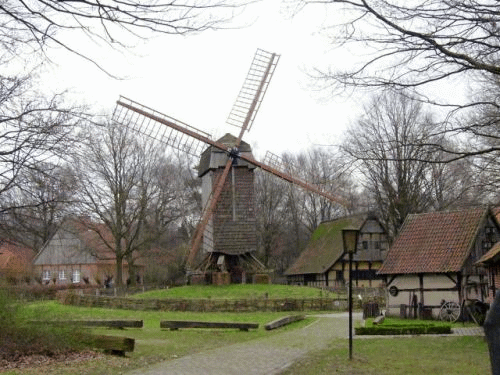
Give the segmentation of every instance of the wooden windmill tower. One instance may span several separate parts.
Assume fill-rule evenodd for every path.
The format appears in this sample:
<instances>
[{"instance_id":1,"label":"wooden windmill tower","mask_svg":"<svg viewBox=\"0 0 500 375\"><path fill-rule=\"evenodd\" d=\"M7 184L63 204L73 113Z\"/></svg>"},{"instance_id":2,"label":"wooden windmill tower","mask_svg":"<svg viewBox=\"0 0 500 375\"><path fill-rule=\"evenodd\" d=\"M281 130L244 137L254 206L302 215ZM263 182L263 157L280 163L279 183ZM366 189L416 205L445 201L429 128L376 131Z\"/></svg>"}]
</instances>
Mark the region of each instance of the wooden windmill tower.
<instances>
[{"instance_id":1,"label":"wooden windmill tower","mask_svg":"<svg viewBox=\"0 0 500 375\"><path fill-rule=\"evenodd\" d=\"M156 139L172 147L200 158L198 174L202 179L202 191L204 211L193 238L187 260L187 265L191 275L195 278L211 279L207 276L228 277L225 281L244 282L245 276L266 271L255 256L256 248L256 223L253 187L253 170L259 168L289 182L316 193L334 202L344 205L341 200L323 191L318 187L298 179L282 170L279 158L269 152L264 163L255 160L248 144L241 140L245 132L250 130L278 62L279 55L258 49L255 55L244 83L228 117L227 123L239 128L239 136L228 134L215 142L208 134L129 99L119 97L113 116L113 120L138 132ZM201 263L198 258L201 249L203 257Z\"/></svg>"}]
</instances>

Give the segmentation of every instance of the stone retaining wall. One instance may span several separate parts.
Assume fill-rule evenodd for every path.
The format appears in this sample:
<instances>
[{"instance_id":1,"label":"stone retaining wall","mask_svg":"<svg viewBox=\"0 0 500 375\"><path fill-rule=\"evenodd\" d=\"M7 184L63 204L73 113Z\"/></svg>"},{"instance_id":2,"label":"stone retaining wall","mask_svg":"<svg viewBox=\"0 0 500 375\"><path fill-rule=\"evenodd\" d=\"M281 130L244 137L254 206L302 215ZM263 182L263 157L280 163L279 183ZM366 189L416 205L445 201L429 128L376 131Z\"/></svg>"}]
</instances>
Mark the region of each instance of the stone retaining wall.
<instances>
[{"instance_id":1,"label":"stone retaining wall","mask_svg":"<svg viewBox=\"0 0 500 375\"><path fill-rule=\"evenodd\" d=\"M209 299L201 299L197 300L189 299L140 299L121 297L95 296L89 295L79 295L75 293L67 292L58 294L58 299L65 304L90 307L102 307L138 310L179 311L208 312L245 312L268 311L345 311L348 307L347 299L343 298L334 299L330 298L290 299L259 299L237 300Z\"/></svg>"}]
</instances>

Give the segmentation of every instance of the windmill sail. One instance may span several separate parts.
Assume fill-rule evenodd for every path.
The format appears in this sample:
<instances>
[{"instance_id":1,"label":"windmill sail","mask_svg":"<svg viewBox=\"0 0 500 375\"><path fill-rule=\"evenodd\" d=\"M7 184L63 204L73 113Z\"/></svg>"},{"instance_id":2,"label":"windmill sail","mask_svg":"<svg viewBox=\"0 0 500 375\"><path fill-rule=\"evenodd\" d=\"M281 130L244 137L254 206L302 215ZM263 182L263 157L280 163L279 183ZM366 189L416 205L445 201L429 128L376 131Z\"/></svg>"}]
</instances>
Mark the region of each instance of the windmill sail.
<instances>
[{"instance_id":1,"label":"windmill sail","mask_svg":"<svg viewBox=\"0 0 500 375\"><path fill-rule=\"evenodd\" d=\"M228 124L250 131L252 124L258 111L276 67L279 60L280 55L275 54L258 49L255 55L249 71L238 96L226 121Z\"/></svg>"},{"instance_id":2,"label":"windmill sail","mask_svg":"<svg viewBox=\"0 0 500 375\"><path fill-rule=\"evenodd\" d=\"M139 133L152 138L176 149L198 157L206 146L211 140L209 134L202 131L180 121L152 109L127 98L120 96L113 114L112 120L129 128Z\"/></svg>"}]
</instances>

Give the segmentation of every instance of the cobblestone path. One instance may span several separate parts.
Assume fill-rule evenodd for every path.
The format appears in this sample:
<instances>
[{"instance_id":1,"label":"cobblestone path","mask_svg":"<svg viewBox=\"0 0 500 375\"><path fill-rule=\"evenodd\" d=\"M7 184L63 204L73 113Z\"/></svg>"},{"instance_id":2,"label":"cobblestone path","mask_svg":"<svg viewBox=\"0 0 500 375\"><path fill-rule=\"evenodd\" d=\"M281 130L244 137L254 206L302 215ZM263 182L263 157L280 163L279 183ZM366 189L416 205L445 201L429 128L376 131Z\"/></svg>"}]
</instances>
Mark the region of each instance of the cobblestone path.
<instances>
[{"instance_id":1,"label":"cobblestone path","mask_svg":"<svg viewBox=\"0 0 500 375\"><path fill-rule=\"evenodd\" d=\"M278 373L309 352L324 348L335 338L348 338L348 314L329 314L320 316L315 322L303 328L248 342L226 346L168 361L162 362L145 369L136 370L128 375L227 375L269 375ZM361 314L355 314L355 320L361 319Z\"/></svg>"},{"instance_id":2,"label":"cobblestone path","mask_svg":"<svg viewBox=\"0 0 500 375\"><path fill-rule=\"evenodd\" d=\"M218 348L159 363L148 368L138 370L128 373L128 375L268 375L277 374L306 354L327 347L329 343L337 338L348 339L348 316L346 312L342 314L332 314L318 315L318 320L303 328L290 331L264 338ZM482 327L453 328L453 335L484 335ZM356 339L391 338L395 336L360 336ZM361 320L361 313L354 313L354 322Z\"/></svg>"}]
</instances>

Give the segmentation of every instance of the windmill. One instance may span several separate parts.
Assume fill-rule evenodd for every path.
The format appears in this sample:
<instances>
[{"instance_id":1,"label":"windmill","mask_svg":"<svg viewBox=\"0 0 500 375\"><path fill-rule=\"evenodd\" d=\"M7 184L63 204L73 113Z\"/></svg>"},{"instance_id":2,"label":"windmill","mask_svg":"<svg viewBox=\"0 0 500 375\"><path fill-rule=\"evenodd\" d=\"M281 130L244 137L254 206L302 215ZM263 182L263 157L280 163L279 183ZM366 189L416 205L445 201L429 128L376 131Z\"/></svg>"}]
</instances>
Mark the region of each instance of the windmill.
<instances>
[{"instance_id":1,"label":"windmill","mask_svg":"<svg viewBox=\"0 0 500 375\"><path fill-rule=\"evenodd\" d=\"M242 140L244 133L250 130L265 94L279 59L279 55L258 49L255 55L243 85L228 117L227 123L239 128L239 136L228 134L217 140L212 140L209 134L124 97L119 97L113 116L114 121L181 151L200 158L198 176L202 178L202 201L204 210L191 242L190 250L187 259L187 264L193 278L204 278L208 275L229 275L232 282L244 282L247 275L265 272L265 266L255 257L256 247L256 230L255 209L253 193L253 170L259 168L284 180L320 195L338 204L345 205L343 201L314 185L301 180L283 170L281 160L275 155L268 153L263 163L254 159L250 145ZM205 256L201 262L195 263L201 248Z\"/></svg>"}]
</instances>

